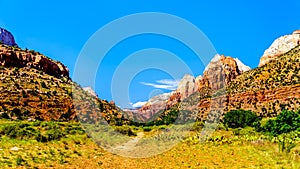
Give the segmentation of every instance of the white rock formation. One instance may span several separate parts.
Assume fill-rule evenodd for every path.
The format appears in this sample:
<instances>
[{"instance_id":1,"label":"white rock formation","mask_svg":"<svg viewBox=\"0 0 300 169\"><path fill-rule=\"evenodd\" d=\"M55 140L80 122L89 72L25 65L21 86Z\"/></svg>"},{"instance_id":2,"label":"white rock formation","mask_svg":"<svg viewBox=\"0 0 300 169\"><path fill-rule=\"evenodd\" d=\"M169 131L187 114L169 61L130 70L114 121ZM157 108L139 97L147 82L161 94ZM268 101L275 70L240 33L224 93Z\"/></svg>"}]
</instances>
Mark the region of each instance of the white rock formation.
<instances>
[{"instance_id":1,"label":"white rock formation","mask_svg":"<svg viewBox=\"0 0 300 169\"><path fill-rule=\"evenodd\" d=\"M271 45L264 53L260 60L259 67L263 66L264 65L270 61L287 52L295 47L300 44L300 30L297 30L293 32L293 34L282 36L275 40Z\"/></svg>"},{"instance_id":2,"label":"white rock formation","mask_svg":"<svg viewBox=\"0 0 300 169\"><path fill-rule=\"evenodd\" d=\"M236 61L238 68L240 71L240 73L243 73L250 70L252 69L248 66L247 66L243 63L237 58L234 58L235 62Z\"/></svg>"}]
</instances>

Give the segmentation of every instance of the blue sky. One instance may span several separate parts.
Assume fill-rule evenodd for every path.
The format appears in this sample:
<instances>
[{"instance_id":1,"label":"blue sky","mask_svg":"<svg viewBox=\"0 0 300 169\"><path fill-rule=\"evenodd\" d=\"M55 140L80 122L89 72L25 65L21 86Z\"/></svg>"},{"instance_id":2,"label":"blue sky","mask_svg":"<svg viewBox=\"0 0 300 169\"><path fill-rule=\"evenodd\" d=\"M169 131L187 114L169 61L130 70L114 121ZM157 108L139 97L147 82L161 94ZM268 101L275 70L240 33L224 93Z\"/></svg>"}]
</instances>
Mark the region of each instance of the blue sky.
<instances>
[{"instance_id":1,"label":"blue sky","mask_svg":"<svg viewBox=\"0 0 300 169\"><path fill-rule=\"evenodd\" d=\"M171 14L187 20L199 28L209 39L218 53L238 58L244 63L252 68L257 67L260 58L266 48L277 38L300 28L299 18L300 0L277 1L205 1L193 0L189 1L177 0L169 1L153 0L149 1L141 0L132 0L126 1L122 0L100 1L43 1L31 0L21 1L0 0L1 13L0 18L0 27L4 27L13 33L17 42L20 47L37 50L53 59L60 61L69 67L72 76L77 58L86 41L100 28L118 18L139 12L159 12ZM195 75L201 75L205 66L195 60L195 54L185 45L171 38L148 34L141 36L135 36L127 39L114 46L107 54L99 67L94 87L100 98L109 100L113 99L111 87L114 72L126 57L133 53L144 49L157 48L171 52L184 61ZM158 69L150 69L142 71L132 77L128 90L129 100L115 99L120 107L130 107L129 102L134 103L146 100L150 97L159 93L167 92L176 87L175 81L188 72L184 69L178 68L178 75L174 77ZM167 63L167 59L158 59L158 61ZM78 82L85 87L85 81ZM139 60L144 60L141 55ZM168 64L172 65L172 60Z\"/></svg>"}]
</instances>

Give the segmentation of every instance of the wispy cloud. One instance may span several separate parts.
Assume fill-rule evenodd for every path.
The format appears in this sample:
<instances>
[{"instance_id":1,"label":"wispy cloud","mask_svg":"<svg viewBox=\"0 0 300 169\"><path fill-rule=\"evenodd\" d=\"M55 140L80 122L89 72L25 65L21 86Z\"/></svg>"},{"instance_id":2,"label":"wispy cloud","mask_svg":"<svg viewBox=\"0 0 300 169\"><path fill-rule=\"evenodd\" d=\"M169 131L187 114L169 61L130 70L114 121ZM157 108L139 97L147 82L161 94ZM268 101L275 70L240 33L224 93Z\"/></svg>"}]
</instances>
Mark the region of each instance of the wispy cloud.
<instances>
[{"instance_id":1,"label":"wispy cloud","mask_svg":"<svg viewBox=\"0 0 300 169\"><path fill-rule=\"evenodd\" d=\"M162 89L171 90L175 90L177 87L179 82L178 80L168 79L163 79L155 81L155 83L141 82L140 83L147 86L151 86L155 88Z\"/></svg>"},{"instance_id":2,"label":"wispy cloud","mask_svg":"<svg viewBox=\"0 0 300 169\"><path fill-rule=\"evenodd\" d=\"M143 105L147 103L147 101L141 101L134 103L130 103L133 108L139 108L143 106Z\"/></svg>"}]
</instances>

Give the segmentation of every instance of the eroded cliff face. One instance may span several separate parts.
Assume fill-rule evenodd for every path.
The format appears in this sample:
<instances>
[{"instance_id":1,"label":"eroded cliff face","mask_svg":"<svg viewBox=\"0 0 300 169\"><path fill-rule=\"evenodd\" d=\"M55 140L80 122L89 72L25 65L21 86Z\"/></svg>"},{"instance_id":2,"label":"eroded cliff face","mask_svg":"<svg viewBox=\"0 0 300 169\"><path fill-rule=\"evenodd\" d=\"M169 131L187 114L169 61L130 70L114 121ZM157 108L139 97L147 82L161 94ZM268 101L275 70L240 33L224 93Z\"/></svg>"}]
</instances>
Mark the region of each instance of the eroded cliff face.
<instances>
[{"instance_id":1,"label":"eroded cliff face","mask_svg":"<svg viewBox=\"0 0 300 169\"><path fill-rule=\"evenodd\" d=\"M259 67L260 67L271 61L275 59L281 55L289 51L300 44L300 30L296 30L291 34L282 36L275 40L271 45L264 53L260 60Z\"/></svg>"},{"instance_id":2,"label":"eroded cliff face","mask_svg":"<svg viewBox=\"0 0 300 169\"><path fill-rule=\"evenodd\" d=\"M6 29L0 28L0 42L6 45L11 46L17 46L17 44L15 42L14 36L8 31Z\"/></svg>"},{"instance_id":3,"label":"eroded cliff face","mask_svg":"<svg viewBox=\"0 0 300 169\"><path fill-rule=\"evenodd\" d=\"M19 48L7 46L2 44L0 46L0 65L6 67L25 67L32 68L43 71L44 72L50 75L57 77L69 77L69 71L67 67L61 63L56 61L54 61L47 57L37 52L33 51L23 50Z\"/></svg>"},{"instance_id":4,"label":"eroded cliff face","mask_svg":"<svg viewBox=\"0 0 300 169\"><path fill-rule=\"evenodd\" d=\"M183 101L196 92L204 93L208 94L207 88L213 91L216 91L225 87L225 85L234 79L242 73L246 71L250 70L250 68L246 66L240 61L231 57L222 55L216 55L211 61L204 71L203 76L194 77L191 75L185 75L178 84L178 88L174 91L153 97L143 106L134 113L136 114L131 114L132 116L134 115L138 116L137 119L142 119L146 121L154 116L161 111L166 110L179 103Z\"/></svg>"},{"instance_id":5,"label":"eroded cliff face","mask_svg":"<svg viewBox=\"0 0 300 169\"><path fill-rule=\"evenodd\" d=\"M225 113L231 110L240 109L250 110L264 117L272 117L277 116L283 109L292 110L299 110L300 104L300 31L296 31L291 35L282 36L274 42L261 59L260 67L252 70L236 58L227 57L223 55L216 55L211 61L204 71L203 75L195 78L184 78L181 86L176 90L170 93L170 97L162 102L156 102L156 104L147 104L140 109L137 113L140 119L150 119L157 113L162 113L159 117L161 120L163 116L168 116L169 110L176 109L189 111L190 113L184 115L185 119L197 119L200 121L214 121L221 118ZM152 114L148 113L152 111Z\"/></svg>"},{"instance_id":6,"label":"eroded cliff face","mask_svg":"<svg viewBox=\"0 0 300 169\"><path fill-rule=\"evenodd\" d=\"M56 61L54 61L47 57L39 53L32 50L23 50L19 48L18 48L13 35L8 31L6 29L0 28L0 40L2 44L0 44L0 65L6 67L20 67L18 68L25 67L32 68L43 71L44 72L50 75L57 77L68 77L69 79L69 71L67 67L61 63Z\"/></svg>"},{"instance_id":7,"label":"eroded cliff face","mask_svg":"<svg viewBox=\"0 0 300 169\"><path fill-rule=\"evenodd\" d=\"M238 59L239 63L239 65L237 61L237 60L229 56L219 55L217 54L205 69L203 76L199 82L198 87L198 91L199 91L204 87L208 87L212 89L213 90L218 90L222 88L238 76L244 72L250 70L250 68L246 66L240 61Z\"/></svg>"},{"instance_id":8,"label":"eroded cliff face","mask_svg":"<svg viewBox=\"0 0 300 169\"><path fill-rule=\"evenodd\" d=\"M215 105L219 105L222 109L220 116L229 111L239 109L250 110L263 117L275 117L283 110L290 110L297 111L300 107L300 46L295 48L282 55L275 60L266 64L262 67L257 68L244 73L226 85L222 92L213 96L213 97L201 99L199 101L197 116L197 120L206 120L210 111L215 108Z\"/></svg>"}]
</instances>

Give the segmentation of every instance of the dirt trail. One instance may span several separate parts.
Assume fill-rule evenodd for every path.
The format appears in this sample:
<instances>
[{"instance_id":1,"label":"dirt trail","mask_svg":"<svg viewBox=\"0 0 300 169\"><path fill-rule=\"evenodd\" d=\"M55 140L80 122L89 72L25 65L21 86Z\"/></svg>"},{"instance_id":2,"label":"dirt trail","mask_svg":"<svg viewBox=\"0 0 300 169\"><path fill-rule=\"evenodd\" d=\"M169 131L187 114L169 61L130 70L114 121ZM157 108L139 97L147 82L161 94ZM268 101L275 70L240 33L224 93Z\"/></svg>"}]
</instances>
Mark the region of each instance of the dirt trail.
<instances>
[{"instance_id":1,"label":"dirt trail","mask_svg":"<svg viewBox=\"0 0 300 169\"><path fill-rule=\"evenodd\" d=\"M144 137L144 132L140 132L136 134L138 135L137 136L127 142L123 144L112 148L111 151L115 153L120 153L122 154L127 153L125 154L129 153L130 153L136 150L136 145L139 141L141 139Z\"/></svg>"}]
</instances>

